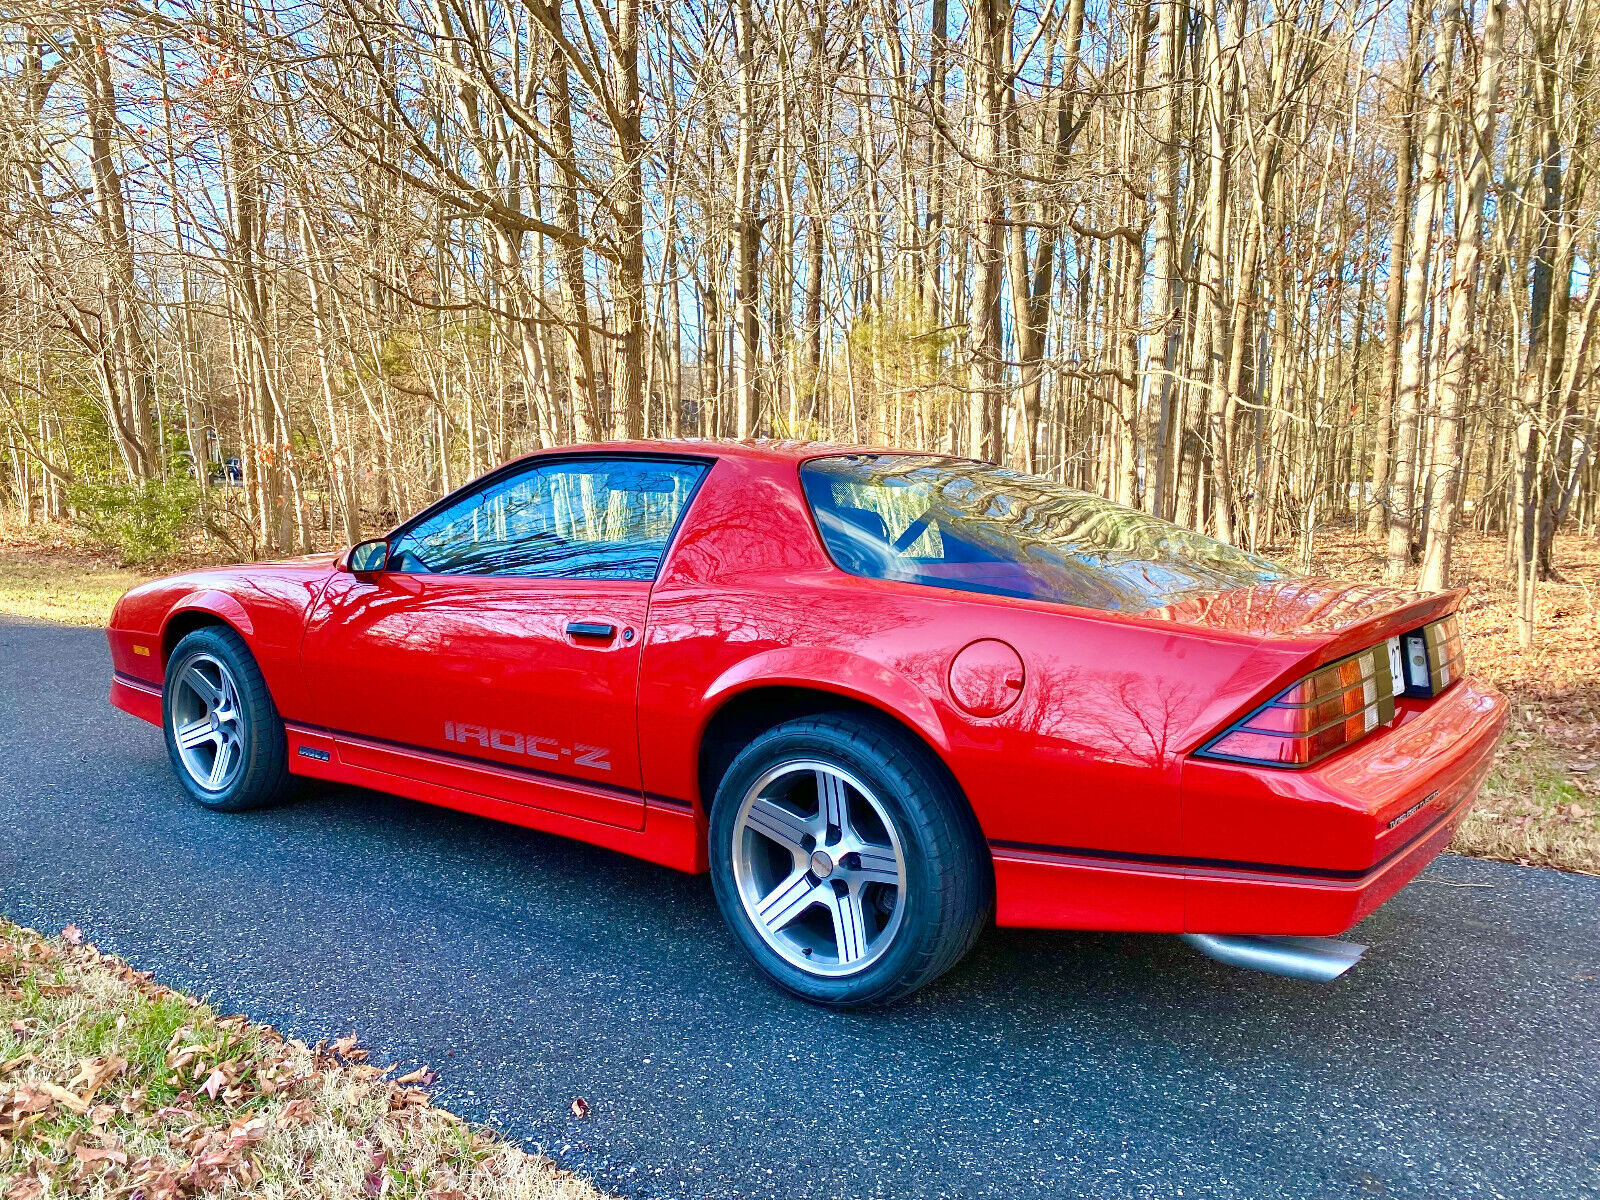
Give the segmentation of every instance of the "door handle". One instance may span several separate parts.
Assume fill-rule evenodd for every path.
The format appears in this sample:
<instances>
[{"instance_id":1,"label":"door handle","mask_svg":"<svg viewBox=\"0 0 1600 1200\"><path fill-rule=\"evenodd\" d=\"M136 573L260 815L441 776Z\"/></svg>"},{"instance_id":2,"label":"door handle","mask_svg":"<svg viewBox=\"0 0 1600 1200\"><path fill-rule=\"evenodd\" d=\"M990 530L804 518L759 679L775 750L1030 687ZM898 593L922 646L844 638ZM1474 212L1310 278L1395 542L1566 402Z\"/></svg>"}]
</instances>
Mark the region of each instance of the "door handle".
<instances>
[{"instance_id":1,"label":"door handle","mask_svg":"<svg viewBox=\"0 0 1600 1200\"><path fill-rule=\"evenodd\" d=\"M570 621L566 627L567 634L576 638L607 639L614 637L617 628L612 624L600 622Z\"/></svg>"}]
</instances>

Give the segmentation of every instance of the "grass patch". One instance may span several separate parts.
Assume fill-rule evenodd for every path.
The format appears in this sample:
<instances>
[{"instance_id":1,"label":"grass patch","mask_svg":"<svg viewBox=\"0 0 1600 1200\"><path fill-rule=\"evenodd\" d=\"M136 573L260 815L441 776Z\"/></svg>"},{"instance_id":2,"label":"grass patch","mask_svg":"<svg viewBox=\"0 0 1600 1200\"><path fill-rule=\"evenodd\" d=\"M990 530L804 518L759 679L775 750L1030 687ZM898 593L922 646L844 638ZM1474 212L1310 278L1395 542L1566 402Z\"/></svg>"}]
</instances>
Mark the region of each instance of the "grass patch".
<instances>
[{"instance_id":1,"label":"grass patch","mask_svg":"<svg viewBox=\"0 0 1600 1200\"><path fill-rule=\"evenodd\" d=\"M432 1105L422 1087L433 1079L426 1068L398 1078L368 1063L354 1036L312 1048L237 1016L226 1017L85 944L72 927L49 939L0 919L0 1196L7 1200L53 1200L58 1197L214 1200L246 1196L293 1200L339 1196L431 1200L598 1200L602 1193L542 1157L530 1155Z\"/></svg>"},{"instance_id":2,"label":"grass patch","mask_svg":"<svg viewBox=\"0 0 1600 1200\"><path fill-rule=\"evenodd\" d=\"M152 574L121 568L114 560L86 545L82 533L67 525L39 525L7 528L0 524L0 613L76 625L105 626L116 600L130 588L151 578Z\"/></svg>"},{"instance_id":3,"label":"grass patch","mask_svg":"<svg viewBox=\"0 0 1600 1200\"><path fill-rule=\"evenodd\" d=\"M105 626L117 599L130 588L144 581L147 576L118 568L86 563L54 562L0 553L0 613L77 625Z\"/></svg>"},{"instance_id":4,"label":"grass patch","mask_svg":"<svg viewBox=\"0 0 1600 1200\"><path fill-rule=\"evenodd\" d=\"M1570 743L1556 740L1542 731L1521 724L1510 731L1476 805L1458 830L1451 849L1463 854L1600 875L1600 805L1592 794L1600 788L1600 763L1574 756Z\"/></svg>"}]
</instances>

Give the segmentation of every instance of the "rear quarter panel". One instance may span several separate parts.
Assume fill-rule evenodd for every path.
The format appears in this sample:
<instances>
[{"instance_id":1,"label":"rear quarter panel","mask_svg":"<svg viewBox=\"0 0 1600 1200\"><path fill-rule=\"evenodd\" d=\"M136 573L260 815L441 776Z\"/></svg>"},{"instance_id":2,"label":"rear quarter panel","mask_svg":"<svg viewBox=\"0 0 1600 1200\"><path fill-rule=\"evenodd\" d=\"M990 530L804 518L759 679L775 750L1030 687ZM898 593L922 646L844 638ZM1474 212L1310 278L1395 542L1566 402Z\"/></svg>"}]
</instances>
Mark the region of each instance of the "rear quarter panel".
<instances>
[{"instance_id":1,"label":"rear quarter panel","mask_svg":"<svg viewBox=\"0 0 1600 1200\"><path fill-rule=\"evenodd\" d=\"M1254 639L1031 602L851 577L834 568L821 548L792 465L723 460L708 478L653 594L640 685L641 759L647 792L696 798L699 735L720 705L764 683L810 686L863 700L901 718L939 753L962 786L989 841L1165 854L1181 853L1179 795L1182 757L1253 694L1280 677L1298 656L1290 648L1262 650ZM983 637L1004 640L1022 657L1027 677L1017 703L997 717L973 717L954 703L947 688L950 662L961 649Z\"/></svg>"}]
</instances>

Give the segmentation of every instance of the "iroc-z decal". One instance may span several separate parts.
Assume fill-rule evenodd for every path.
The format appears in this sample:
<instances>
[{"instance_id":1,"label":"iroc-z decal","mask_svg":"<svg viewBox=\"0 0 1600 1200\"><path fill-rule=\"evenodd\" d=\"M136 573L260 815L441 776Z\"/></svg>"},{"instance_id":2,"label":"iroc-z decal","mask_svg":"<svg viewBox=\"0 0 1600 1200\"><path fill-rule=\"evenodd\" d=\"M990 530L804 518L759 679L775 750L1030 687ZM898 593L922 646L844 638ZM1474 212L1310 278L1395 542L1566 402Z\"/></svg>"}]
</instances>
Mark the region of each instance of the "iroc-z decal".
<instances>
[{"instance_id":1,"label":"iroc-z decal","mask_svg":"<svg viewBox=\"0 0 1600 1200\"><path fill-rule=\"evenodd\" d=\"M607 771L611 771L610 748L580 743L564 745L557 739L470 724L447 721L445 725L445 741L457 744L469 744L503 753L553 761L570 761L573 765Z\"/></svg>"}]
</instances>

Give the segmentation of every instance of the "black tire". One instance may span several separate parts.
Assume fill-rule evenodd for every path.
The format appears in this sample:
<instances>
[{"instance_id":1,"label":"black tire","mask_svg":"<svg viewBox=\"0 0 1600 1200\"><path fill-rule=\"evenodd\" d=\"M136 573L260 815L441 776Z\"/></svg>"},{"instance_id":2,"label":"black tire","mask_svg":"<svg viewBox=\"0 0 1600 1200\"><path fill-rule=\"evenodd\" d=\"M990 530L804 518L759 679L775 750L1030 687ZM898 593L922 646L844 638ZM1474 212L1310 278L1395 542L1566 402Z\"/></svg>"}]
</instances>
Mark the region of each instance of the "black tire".
<instances>
[{"instance_id":1,"label":"black tire","mask_svg":"<svg viewBox=\"0 0 1600 1200\"><path fill-rule=\"evenodd\" d=\"M205 626L180 639L169 660L163 692L163 727L168 753L179 782L194 800L212 810L233 812L281 804L293 795L298 781L288 772L286 733L261 672L242 637L226 626ZM221 786L211 787L196 778L178 745L175 729L187 714L174 711L195 703L200 692L182 682L192 665L200 667L209 678L215 678L217 665L226 670L241 716L229 755L237 757L237 767L231 766Z\"/></svg>"},{"instance_id":2,"label":"black tire","mask_svg":"<svg viewBox=\"0 0 1600 1200\"><path fill-rule=\"evenodd\" d=\"M809 1001L834 1008L889 1002L923 986L954 966L970 950L987 923L993 904L993 874L986 844L967 803L929 750L889 720L868 714L836 712L791 720L760 734L736 756L719 783L709 819L710 872L719 906L740 945L777 985ZM756 784L789 766L798 774L802 763L820 763L847 773L871 790L877 802L866 819L883 812L898 838L904 870L903 907L884 947L859 970L849 969L835 923L835 943L841 947L828 975L797 965L792 945L787 955L770 944L747 908L733 862L747 836L737 822ZM795 874L807 871L803 847L793 858ZM816 867L797 886L814 886ZM806 914L831 919L823 905ZM766 891L766 884L752 884L754 895ZM777 871L787 870L779 848ZM745 865L742 876L749 880L752 868ZM841 896L847 885L832 883Z\"/></svg>"}]
</instances>

